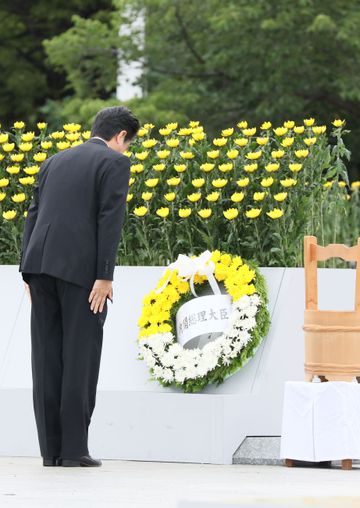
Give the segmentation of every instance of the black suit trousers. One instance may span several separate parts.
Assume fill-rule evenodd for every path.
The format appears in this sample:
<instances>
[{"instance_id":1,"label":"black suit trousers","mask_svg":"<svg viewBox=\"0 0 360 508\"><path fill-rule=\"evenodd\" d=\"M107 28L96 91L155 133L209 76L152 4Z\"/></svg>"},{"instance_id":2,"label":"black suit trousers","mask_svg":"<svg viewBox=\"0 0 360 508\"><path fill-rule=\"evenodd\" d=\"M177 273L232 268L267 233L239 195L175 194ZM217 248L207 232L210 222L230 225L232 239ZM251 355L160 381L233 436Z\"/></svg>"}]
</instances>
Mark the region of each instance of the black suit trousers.
<instances>
[{"instance_id":1,"label":"black suit trousers","mask_svg":"<svg viewBox=\"0 0 360 508\"><path fill-rule=\"evenodd\" d=\"M31 359L33 383L33 403L41 455L47 457L60 455L65 458L74 458L88 454L88 429L95 404L103 337L103 327L108 311L106 300L102 311L95 314L90 308L88 300L90 293L88 289L81 286L47 274L30 274L29 285L32 303L31 308Z\"/></svg>"}]
</instances>

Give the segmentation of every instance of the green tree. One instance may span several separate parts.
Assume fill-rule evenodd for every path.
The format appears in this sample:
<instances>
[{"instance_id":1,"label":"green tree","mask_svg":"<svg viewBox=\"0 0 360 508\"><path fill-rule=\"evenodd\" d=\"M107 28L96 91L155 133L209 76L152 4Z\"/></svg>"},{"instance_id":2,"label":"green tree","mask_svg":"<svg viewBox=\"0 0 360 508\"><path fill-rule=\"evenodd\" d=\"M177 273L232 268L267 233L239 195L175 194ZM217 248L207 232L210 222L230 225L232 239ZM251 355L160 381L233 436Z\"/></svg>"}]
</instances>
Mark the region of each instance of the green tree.
<instances>
[{"instance_id":1,"label":"green tree","mask_svg":"<svg viewBox=\"0 0 360 508\"><path fill-rule=\"evenodd\" d=\"M129 101L144 120L158 123L169 120L200 119L210 132L217 133L220 127L233 124L241 118L248 118L253 122L269 119L277 123L290 118L301 120L306 116L316 116L320 121L328 122L337 116L346 118L352 133L349 143L351 149L360 131L360 88L359 84L360 14L357 0L293 0L258 0L254 3L247 0L204 0L200 3L189 0L113 0L115 9L111 24L107 26L75 17L73 28L45 44L51 63L66 72L74 97L67 102L69 111L77 111L72 100L83 100L106 99L115 92L117 48L121 48L122 61L142 58L144 62L144 74L140 81L144 91L144 98ZM139 34L131 31L131 22L141 11L146 13L145 45L142 51L138 43ZM117 37L118 27L128 24L130 32L128 36ZM73 46L75 55L68 56Z\"/></svg>"},{"instance_id":2,"label":"green tree","mask_svg":"<svg viewBox=\"0 0 360 508\"><path fill-rule=\"evenodd\" d=\"M65 2L58 0L51 1L43 0L33 0L29 2L18 0L7 1L0 0L0 17L1 21L0 40L0 70L1 80L0 101L1 121L2 125L11 125L14 120L23 119L28 123L32 123L40 117L39 109L49 99L58 100L65 96L64 87L66 82L64 73L55 72L48 64L46 55L42 43L44 39L63 32L71 26L71 16L76 13L82 16L87 17L95 15L101 19L106 17L111 8L111 0L69 0Z\"/></svg>"}]
</instances>

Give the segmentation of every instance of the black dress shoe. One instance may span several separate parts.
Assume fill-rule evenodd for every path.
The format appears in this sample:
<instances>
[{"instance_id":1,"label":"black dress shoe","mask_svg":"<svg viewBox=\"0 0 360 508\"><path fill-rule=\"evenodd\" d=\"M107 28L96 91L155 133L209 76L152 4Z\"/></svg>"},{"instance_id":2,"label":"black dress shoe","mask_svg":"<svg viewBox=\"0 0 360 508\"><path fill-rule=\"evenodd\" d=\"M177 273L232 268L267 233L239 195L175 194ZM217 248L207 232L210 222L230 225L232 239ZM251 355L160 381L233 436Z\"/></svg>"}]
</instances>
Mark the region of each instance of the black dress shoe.
<instances>
[{"instance_id":1,"label":"black dress shoe","mask_svg":"<svg viewBox=\"0 0 360 508\"><path fill-rule=\"evenodd\" d=\"M61 457L57 456L53 457L43 457L43 466L60 466L61 464Z\"/></svg>"},{"instance_id":2,"label":"black dress shoe","mask_svg":"<svg viewBox=\"0 0 360 508\"><path fill-rule=\"evenodd\" d=\"M62 463L61 465L65 467L74 467L78 466L89 467L101 466L102 464L101 460L98 460L93 458L89 455L85 455L78 458L74 459L72 459L62 458Z\"/></svg>"}]
</instances>

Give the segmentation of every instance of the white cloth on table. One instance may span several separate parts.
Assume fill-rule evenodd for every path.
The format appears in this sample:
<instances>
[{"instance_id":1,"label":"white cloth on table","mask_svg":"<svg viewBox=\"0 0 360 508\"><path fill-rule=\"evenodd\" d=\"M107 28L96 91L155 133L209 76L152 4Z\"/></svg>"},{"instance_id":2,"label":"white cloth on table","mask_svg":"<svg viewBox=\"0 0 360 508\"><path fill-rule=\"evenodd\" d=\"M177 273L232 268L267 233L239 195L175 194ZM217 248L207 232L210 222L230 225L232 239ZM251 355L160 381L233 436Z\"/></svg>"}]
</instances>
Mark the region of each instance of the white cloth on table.
<instances>
[{"instance_id":1,"label":"white cloth on table","mask_svg":"<svg viewBox=\"0 0 360 508\"><path fill-rule=\"evenodd\" d=\"M281 445L280 454L281 458L316 462L321 461L351 459L360 459L360 384L354 382L334 381L321 383L301 382L286 382L283 409Z\"/></svg>"}]
</instances>

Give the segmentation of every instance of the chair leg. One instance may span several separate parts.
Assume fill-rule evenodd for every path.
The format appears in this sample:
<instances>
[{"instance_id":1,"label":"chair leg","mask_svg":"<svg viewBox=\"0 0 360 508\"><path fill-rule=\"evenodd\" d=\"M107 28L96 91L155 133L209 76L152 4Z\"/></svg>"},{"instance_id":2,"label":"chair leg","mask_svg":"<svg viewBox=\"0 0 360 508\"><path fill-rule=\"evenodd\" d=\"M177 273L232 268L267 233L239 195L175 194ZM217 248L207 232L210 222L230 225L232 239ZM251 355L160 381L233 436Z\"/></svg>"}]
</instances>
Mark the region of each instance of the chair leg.
<instances>
[{"instance_id":1,"label":"chair leg","mask_svg":"<svg viewBox=\"0 0 360 508\"><path fill-rule=\"evenodd\" d=\"M352 459L345 459L341 461L342 463L342 469L345 470L351 470L352 468Z\"/></svg>"},{"instance_id":2,"label":"chair leg","mask_svg":"<svg viewBox=\"0 0 360 508\"><path fill-rule=\"evenodd\" d=\"M293 467L294 463L293 459L285 459L285 466L288 467Z\"/></svg>"}]
</instances>

